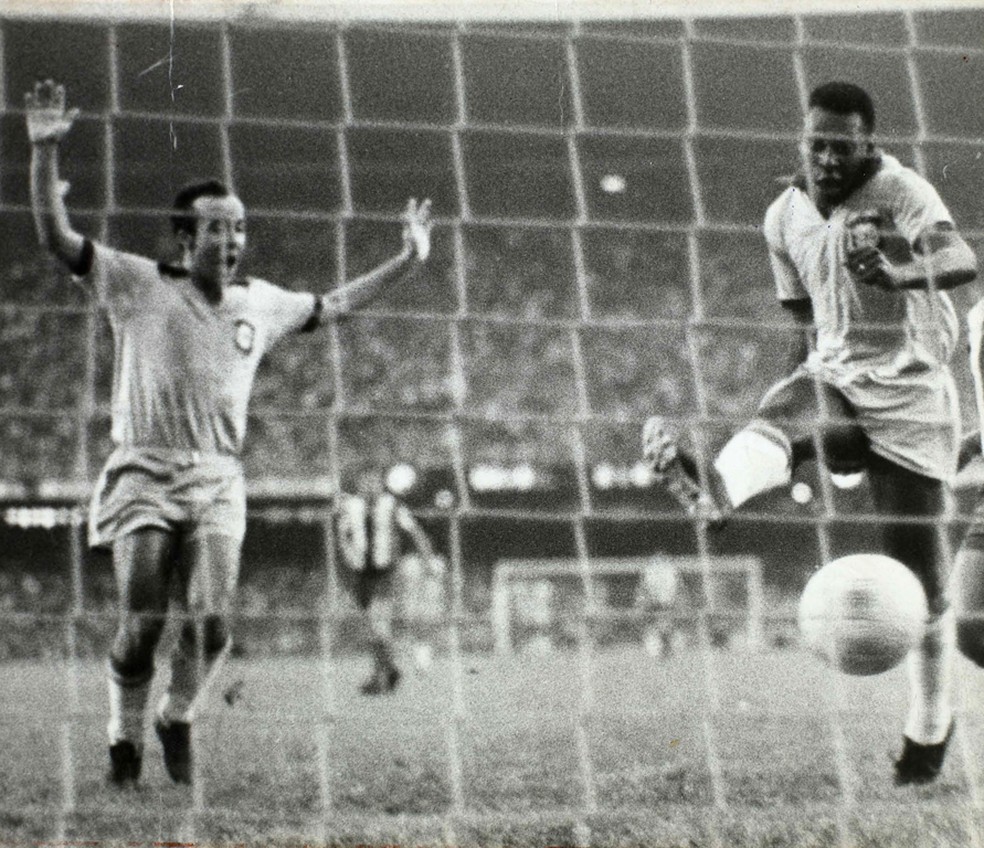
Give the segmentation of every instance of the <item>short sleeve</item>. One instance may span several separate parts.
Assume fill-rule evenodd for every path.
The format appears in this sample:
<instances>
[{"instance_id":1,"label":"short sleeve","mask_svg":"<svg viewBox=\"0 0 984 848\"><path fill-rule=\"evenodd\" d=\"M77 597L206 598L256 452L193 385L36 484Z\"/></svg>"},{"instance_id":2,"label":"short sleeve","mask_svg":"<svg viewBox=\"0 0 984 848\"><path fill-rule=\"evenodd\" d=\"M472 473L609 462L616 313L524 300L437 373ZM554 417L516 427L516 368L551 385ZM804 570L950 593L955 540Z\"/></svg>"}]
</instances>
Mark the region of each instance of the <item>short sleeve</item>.
<instances>
[{"instance_id":1,"label":"short sleeve","mask_svg":"<svg viewBox=\"0 0 984 848\"><path fill-rule=\"evenodd\" d=\"M268 345L272 345L290 333L312 329L317 325L321 310L321 298L309 292L292 292L271 284L258 280L252 282L264 287L263 314L267 329Z\"/></svg>"},{"instance_id":2,"label":"short sleeve","mask_svg":"<svg viewBox=\"0 0 984 848\"><path fill-rule=\"evenodd\" d=\"M144 291L148 290L159 275L156 263L147 258L113 249L105 245L87 240L83 252L83 257L78 267L72 269L81 285L91 291L100 303L104 305L112 312L126 307Z\"/></svg>"},{"instance_id":3,"label":"short sleeve","mask_svg":"<svg viewBox=\"0 0 984 848\"><path fill-rule=\"evenodd\" d=\"M763 228L778 300L787 301L808 299L809 295L786 249L782 223L785 194L770 206L766 214Z\"/></svg>"},{"instance_id":4,"label":"short sleeve","mask_svg":"<svg viewBox=\"0 0 984 848\"><path fill-rule=\"evenodd\" d=\"M893 193L892 211L895 227L912 247L921 234L939 224L953 225L953 219L947 207L936 190L929 182L913 171L905 169L896 177L897 183Z\"/></svg>"}]
</instances>

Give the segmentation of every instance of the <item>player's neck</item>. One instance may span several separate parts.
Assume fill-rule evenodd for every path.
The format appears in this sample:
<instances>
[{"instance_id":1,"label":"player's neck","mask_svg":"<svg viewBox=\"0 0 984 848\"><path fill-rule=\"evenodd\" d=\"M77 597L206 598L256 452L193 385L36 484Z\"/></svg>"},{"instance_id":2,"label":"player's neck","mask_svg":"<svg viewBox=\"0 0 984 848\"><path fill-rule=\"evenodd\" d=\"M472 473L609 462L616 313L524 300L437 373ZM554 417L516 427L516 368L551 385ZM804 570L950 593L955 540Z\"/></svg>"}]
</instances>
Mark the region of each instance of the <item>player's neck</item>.
<instances>
[{"instance_id":1,"label":"player's neck","mask_svg":"<svg viewBox=\"0 0 984 848\"><path fill-rule=\"evenodd\" d=\"M213 305L217 305L222 302L226 285L219 281L207 279L191 274L190 278L194 286L201 292L208 302Z\"/></svg>"},{"instance_id":2,"label":"player's neck","mask_svg":"<svg viewBox=\"0 0 984 848\"><path fill-rule=\"evenodd\" d=\"M225 290L229 282L197 273L189 253L183 252L176 264L175 268L181 276L185 276L210 304L217 305L222 302Z\"/></svg>"},{"instance_id":3,"label":"player's neck","mask_svg":"<svg viewBox=\"0 0 984 848\"><path fill-rule=\"evenodd\" d=\"M876 152L871 155L859 168L854 178L844 191L833 197L826 198L820 195L813 186L809 187L809 194L821 215L828 219L835 209L844 204L867 184L880 169L882 162L881 156Z\"/></svg>"}]
</instances>

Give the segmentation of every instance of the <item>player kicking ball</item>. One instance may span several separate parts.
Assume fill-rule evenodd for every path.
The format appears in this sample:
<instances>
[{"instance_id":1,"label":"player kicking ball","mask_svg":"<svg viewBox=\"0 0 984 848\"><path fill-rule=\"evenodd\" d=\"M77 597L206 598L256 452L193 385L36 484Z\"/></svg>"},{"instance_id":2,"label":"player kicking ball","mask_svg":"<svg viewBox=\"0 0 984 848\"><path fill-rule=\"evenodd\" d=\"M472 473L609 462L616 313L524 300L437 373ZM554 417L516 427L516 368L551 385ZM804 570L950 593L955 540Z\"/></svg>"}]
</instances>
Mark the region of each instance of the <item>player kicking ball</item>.
<instances>
[{"instance_id":1,"label":"player kicking ball","mask_svg":"<svg viewBox=\"0 0 984 848\"><path fill-rule=\"evenodd\" d=\"M430 201L408 203L404 221L402 250L379 267L326 295L292 292L238 273L247 244L244 203L215 180L190 186L177 195L171 221L181 257L173 266L116 250L82 236L70 224L58 170L58 145L71 127L78 110L66 110L64 88L47 81L26 96L26 122L31 147L31 201L41 243L77 276L107 311L114 338L112 438L116 446L98 480L90 512L90 545L110 548L119 594L119 622L109 659L109 781L120 786L134 783L140 777L147 706L157 645L167 617L170 586L176 584L187 611L170 664L170 679L153 721L169 776L178 784L193 781L192 730L196 700L216 671L230 643L228 618L238 577L241 546L245 528L245 488L240 460L253 378L262 355L280 340L368 302L394 276L427 257L430 246Z\"/></svg>"},{"instance_id":2,"label":"player kicking ball","mask_svg":"<svg viewBox=\"0 0 984 848\"><path fill-rule=\"evenodd\" d=\"M866 91L848 83L834 82L817 87L809 97L802 138L803 173L767 210L764 228L779 300L804 329L794 372L767 392L753 420L729 439L703 474L696 461L680 449L677 434L660 418L649 419L643 430L643 452L652 470L692 515L714 525L760 493L788 484L795 466L815 456L837 473L867 469L876 510L883 517L883 552L906 564L920 578L931 610L922 639L909 657L910 705L901 755L894 764L896 784L928 783L939 773L953 726L950 674L955 651L955 623L944 592L945 564L942 514L946 489L955 472L959 422L955 386L947 363L956 341L956 318L946 290L976 278L976 260L933 186L873 145L874 107ZM815 348L810 351L806 329L815 325Z\"/></svg>"},{"instance_id":3,"label":"player kicking ball","mask_svg":"<svg viewBox=\"0 0 984 848\"><path fill-rule=\"evenodd\" d=\"M394 591L395 571L398 566L405 538L410 541L421 560L435 577L443 574L443 563L435 554L428 536L407 507L386 489L382 476L375 468L358 473L354 493L341 493L335 507L339 578L363 613L369 629L373 668L372 674L360 689L364 695L378 695L393 692L402 677L397 665L393 633Z\"/></svg>"}]
</instances>

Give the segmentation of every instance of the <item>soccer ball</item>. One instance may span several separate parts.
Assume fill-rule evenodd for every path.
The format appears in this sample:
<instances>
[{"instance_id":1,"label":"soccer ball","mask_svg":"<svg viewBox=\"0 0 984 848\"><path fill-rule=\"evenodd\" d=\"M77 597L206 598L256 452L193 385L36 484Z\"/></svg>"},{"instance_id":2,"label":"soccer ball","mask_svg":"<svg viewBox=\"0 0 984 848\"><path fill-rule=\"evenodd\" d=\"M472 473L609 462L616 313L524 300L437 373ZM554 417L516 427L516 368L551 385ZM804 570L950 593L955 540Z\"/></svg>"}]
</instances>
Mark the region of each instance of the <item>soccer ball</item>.
<instances>
[{"instance_id":1,"label":"soccer ball","mask_svg":"<svg viewBox=\"0 0 984 848\"><path fill-rule=\"evenodd\" d=\"M431 645L424 643L417 643L414 647L414 663L418 671L425 674L430 668L433 663L433 653Z\"/></svg>"},{"instance_id":2,"label":"soccer ball","mask_svg":"<svg viewBox=\"0 0 984 848\"><path fill-rule=\"evenodd\" d=\"M879 674L896 666L914 646L922 634L927 616L927 601L920 582L908 568L890 557L876 554L857 554L840 558L824 566L811 577L802 593L798 610L799 627L807 647L831 666L847 674L861 676Z\"/></svg>"}]
</instances>

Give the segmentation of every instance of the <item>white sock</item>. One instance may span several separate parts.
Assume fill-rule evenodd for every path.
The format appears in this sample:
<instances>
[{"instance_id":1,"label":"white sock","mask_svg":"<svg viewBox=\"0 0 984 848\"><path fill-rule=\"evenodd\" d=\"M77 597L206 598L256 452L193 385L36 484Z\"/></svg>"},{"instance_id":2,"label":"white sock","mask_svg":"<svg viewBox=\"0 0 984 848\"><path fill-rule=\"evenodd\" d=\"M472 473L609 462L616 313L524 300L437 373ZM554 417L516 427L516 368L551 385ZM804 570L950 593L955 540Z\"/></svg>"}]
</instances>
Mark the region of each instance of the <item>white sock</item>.
<instances>
[{"instance_id":1,"label":"white sock","mask_svg":"<svg viewBox=\"0 0 984 848\"><path fill-rule=\"evenodd\" d=\"M778 428L759 422L754 422L751 426L740 431L731 438L717 456L714 467L723 481L731 506L736 509L756 495L787 484L791 478L791 448L787 437Z\"/></svg>"},{"instance_id":2,"label":"white sock","mask_svg":"<svg viewBox=\"0 0 984 848\"><path fill-rule=\"evenodd\" d=\"M166 723L177 721L190 723L194 718L196 706L221 668L231 646L231 642L216 656L210 662L196 656L189 656L180 642L172 652L170 664L171 673L169 683L157 711L158 715Z\"/></svg>"},{"instance_id":3,"label":"white sock","mask_svg":"<svg viewBox=\"0 0 984 848\"><path fill-rule=\"evenodd\" d=\"M143 742L146 709L150 690L150 678L136 684L122 684L111 670L108 679L110 717L107 729L110 745L123 741L129 741L141 750Z\"/></svg>"},{"instance_id":4,"label":"white sock","mask_svg":"<svg viewBox=\"0 0 984 848\"><path fill-rule=\"evenodd\" d=\"M910 709L904 732L912 741L922 744L935 744L943 741L949 729L953 716L951 693L952 687L952 672L956 650L956 634L955 615L951 608L943 613L929 616L921 640L908 656L908 669L910 685Z\"/></svg>"}]
</instances>

